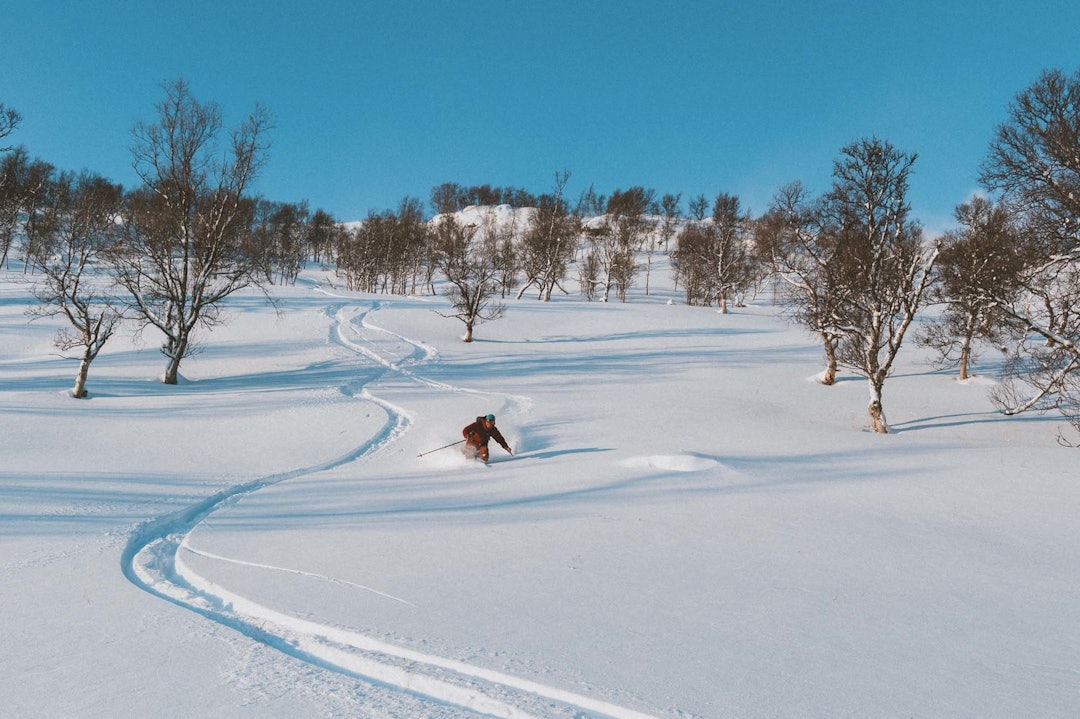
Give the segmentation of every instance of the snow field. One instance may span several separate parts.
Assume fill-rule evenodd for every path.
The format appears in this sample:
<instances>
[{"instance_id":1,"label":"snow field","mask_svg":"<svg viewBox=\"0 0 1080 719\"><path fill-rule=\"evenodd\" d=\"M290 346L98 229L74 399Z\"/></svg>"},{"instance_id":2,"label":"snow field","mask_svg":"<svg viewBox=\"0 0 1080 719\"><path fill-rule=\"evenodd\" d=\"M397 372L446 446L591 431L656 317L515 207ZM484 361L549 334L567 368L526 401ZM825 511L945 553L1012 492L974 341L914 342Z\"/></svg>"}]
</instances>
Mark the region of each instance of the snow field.
<instances>
[{"instance_id":1,"label":"snow field","mask_svg":"<svg viewBox=\"0 0 1080 719\"><path fill-rule=\"evenodd\" d=\"M279 290L286 310L279 319L253 296L236 299L231 318L183 368L187 384L167 389L156 383L157 352L119 343L91 371L89 402L64 396L74 366L50 357L48 331L19 317L18 301L0 303L0 328L16 341L0 349L0 400L4 437L12 437L0 475L0 572L9 644L0 654L0 671L21 678L4 697L23 716L205 715L210 716L850 716L1067 717L1079 712L1077 489L1074 452L1054 444L1055 418L1004 419L987 403L984 386L930 371L914 350L886 387L886 410L896 433L883 438L865 431L865 385L847 376L833 389L812 382L820 357L811 340L781 322L766 301L727 315L648 298L621 304L512 302L506 319L481 326L471 347L459 342L460 326L433 313L441 299L369 297L309 284ZM516 456L493 447L491 466L468 462L453 447L418 459L417 454L460 438L461 425L493 410ZM94 686L81 704L57 687Z\"/></svg>"}]
</instances>

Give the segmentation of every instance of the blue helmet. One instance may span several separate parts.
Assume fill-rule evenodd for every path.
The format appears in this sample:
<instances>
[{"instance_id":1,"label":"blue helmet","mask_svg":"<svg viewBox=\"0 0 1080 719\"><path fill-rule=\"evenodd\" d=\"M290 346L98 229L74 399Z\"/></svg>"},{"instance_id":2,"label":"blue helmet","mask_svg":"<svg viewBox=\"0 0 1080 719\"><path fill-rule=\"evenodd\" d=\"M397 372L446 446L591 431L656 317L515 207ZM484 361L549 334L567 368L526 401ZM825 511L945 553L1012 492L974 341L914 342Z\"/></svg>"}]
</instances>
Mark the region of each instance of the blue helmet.
<instances>
[{"instance_id":1,"label":"blue helmet","mask_svg":"<svg viewBox=\"0 0 1080 719\"><path fill-rule=\"evenodd\" d=\"M495 422L495 415L490 413L486 415L485 419L491 422Z\"/></svg>"}]
</instances>

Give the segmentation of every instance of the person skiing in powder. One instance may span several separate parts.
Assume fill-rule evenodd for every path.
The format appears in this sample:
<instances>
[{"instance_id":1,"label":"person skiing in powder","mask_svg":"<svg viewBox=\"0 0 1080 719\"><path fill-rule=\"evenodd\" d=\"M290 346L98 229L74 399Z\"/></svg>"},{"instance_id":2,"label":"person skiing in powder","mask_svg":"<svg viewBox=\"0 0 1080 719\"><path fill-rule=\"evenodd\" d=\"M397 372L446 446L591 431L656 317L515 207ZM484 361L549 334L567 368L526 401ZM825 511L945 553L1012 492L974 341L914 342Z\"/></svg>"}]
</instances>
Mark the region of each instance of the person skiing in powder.
<instances>
[{"instance_id":1,"label":"person skiing in powder","mask_svg":"<svg viewBox=\"0 0 1080 719\"><path fill-rule=\"evenodd\" d=\"M462 433L466 440L464 451L466 456L474 459L478 457L486 463L489 458L488 444L490 439L494 439L505 451L512 455L511 449L495 425L495 417L492 413L475 419L476 421L463 428Z\"/></svg>"}]
</instances>

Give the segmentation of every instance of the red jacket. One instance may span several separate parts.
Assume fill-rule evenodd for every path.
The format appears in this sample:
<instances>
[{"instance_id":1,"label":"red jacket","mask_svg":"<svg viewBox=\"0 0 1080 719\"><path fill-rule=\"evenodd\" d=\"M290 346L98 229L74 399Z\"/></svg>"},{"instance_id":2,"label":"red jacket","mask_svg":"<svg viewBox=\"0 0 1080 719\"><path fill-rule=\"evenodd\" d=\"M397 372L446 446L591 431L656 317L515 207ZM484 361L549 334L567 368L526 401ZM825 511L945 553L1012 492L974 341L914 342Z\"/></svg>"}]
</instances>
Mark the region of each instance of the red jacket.
<instances>
[{"instance_id":1,"label":"red jacket","mask_svg":"<svg viewBox=\"0 0 1080 719\"><path fill-rule=\"evenodd\" d=\"M501 446L509 451L507 443L497 428L493 424L490 429L484 427L483 421L484 417L477 417L475 422L463 428L462 433L469 443L475 446L487 446L490 439L494 439Z\"/></svg>"}]
</instances>

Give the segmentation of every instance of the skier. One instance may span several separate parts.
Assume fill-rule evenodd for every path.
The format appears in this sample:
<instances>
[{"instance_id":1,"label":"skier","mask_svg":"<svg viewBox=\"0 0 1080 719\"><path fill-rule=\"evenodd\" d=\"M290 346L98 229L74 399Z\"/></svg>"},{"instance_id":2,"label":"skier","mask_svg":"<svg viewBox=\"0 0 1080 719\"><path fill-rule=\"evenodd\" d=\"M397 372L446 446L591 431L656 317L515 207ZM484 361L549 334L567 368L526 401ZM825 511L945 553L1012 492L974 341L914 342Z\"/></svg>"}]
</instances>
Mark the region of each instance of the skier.
<instances>
[{"instance_id":1,"label":"skier","mask_svg":"<svg viewBox=\"0 0 1080 719\"><path fill-rule=\"evenodd\" d=\"M462 433L466 440L464 451L466 456L474 459L478 457L486 463L489 458L488 444L490 439L494 439L507 452L512 455L511 449L495 425L495 417L492 413L482 417L477 417L475 422L463 428Z\"/></svg>"}]
</instances>

